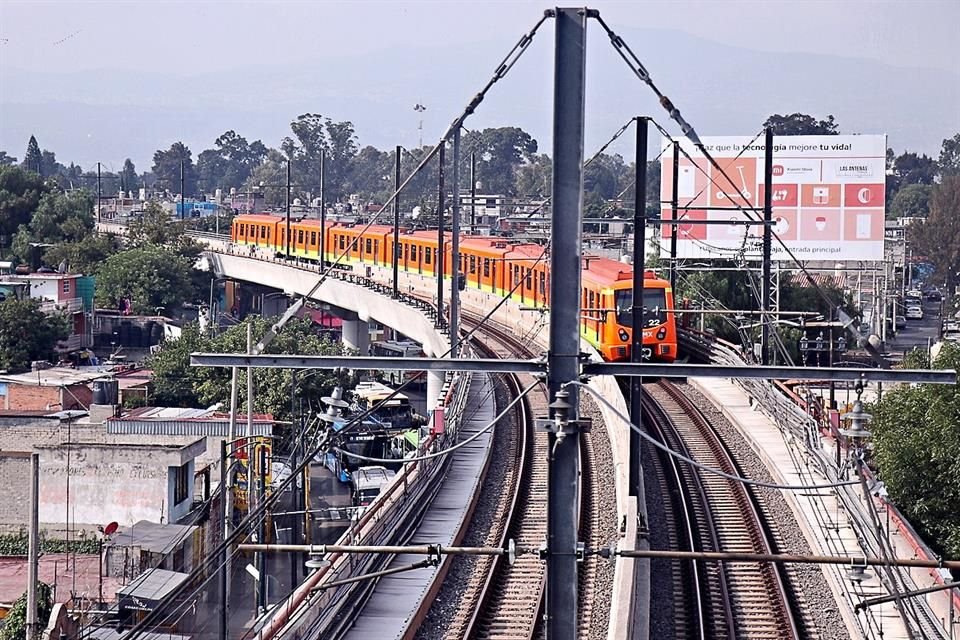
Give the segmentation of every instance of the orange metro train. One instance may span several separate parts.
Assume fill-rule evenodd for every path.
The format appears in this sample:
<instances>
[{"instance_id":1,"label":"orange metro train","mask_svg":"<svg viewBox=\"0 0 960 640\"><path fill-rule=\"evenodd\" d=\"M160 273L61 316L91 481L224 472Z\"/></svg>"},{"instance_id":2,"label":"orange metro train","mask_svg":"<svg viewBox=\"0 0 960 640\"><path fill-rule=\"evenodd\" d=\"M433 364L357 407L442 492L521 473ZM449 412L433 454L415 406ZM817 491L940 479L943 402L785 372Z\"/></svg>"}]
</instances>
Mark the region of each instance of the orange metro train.
<instances>
[{"instance_id":1,"label":"orange metro train","mask_svg":"<svg viewBox=\"0 0 960 640\"><path fill-rule=\"evenodd\" d=\"M343 264L366 264L385 267L393 263L388 257L396 253L402 271L436 277L438 238L434 231L401 231L395 253L392 226L328 223L322 238L320 220L308 219L290 222L290 252L287 256L286 223L285 217L266 214L245 214L234 217L231 229L231 241L238 245L261 248L279 257L288 257L317 262L330 262L339 258ZM550 286L549 261L540 245L510 243L506 238L482 236L460 236L460 272L465 278L465 288L484 291L498 297L508 296L527 307L548 307ZM631 265L606 258L584 255L581 282L581 336L597 349L606 361L629 360L633 328L631 321L633 269ZM677 356L677 338L673 294L669 282L647 270L644 279L645 326L643 330L643 359L662 362L673 362ZM448 233L443 244L445 278L453 278L451 237Z\"/></svg>"}]
</instances>

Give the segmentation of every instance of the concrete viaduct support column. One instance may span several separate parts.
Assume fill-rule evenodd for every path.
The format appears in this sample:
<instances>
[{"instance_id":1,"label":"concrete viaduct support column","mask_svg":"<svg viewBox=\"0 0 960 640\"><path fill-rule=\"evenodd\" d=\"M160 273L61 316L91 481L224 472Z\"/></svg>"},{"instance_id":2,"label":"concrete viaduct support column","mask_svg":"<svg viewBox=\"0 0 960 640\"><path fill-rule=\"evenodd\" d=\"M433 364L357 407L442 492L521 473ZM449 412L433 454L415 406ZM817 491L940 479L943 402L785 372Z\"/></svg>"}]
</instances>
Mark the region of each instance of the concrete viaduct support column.
<instances>
[{"instance_id":1,"label":"concrete viaduct support column","mask_svg":"<svg viewBox=\"0 0 960 640\"><path fill-rule=\"evenodd\" d=\"M427 410L432 411L437 407L440 394L445 380L445 376L443 372L433 371L427 371Z\"/></svg>"},{"instance_id":2,"label":"concrete viaduct support column","mask_svg":"<svg viewBox=\"0 0 960 640\"><path fill-rule=\"evenodd\" d=\"M358 351L360 355L367 356L370 344L369 333L369 326L368 322L360 320L344 320L342 323L342 340L345 347Z\"/></svg>"}]
</instances>

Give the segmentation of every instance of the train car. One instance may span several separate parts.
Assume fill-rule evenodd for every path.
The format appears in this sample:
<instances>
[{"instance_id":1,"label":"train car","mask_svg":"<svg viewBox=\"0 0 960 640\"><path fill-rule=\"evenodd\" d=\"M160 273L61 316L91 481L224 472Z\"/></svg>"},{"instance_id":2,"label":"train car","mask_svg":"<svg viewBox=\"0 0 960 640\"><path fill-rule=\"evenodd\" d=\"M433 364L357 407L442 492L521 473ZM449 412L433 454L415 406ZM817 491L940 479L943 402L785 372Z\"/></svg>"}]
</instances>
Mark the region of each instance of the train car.
<instances>
[{"instance_id":1,"label":"train car","mask_svg":"<svg viewBox=\"0 0 960 640\"><path fill-rule=\"evenodd\" d=\"M243 214L235 217L231 226L231 241L238 244L274 250L278 237L278 225L282 217L264 214Z\"/></svg>"},{"instance_id":2,"label":"train car","mask_svg":"<svg viewBox=\"0 0 960 640\"><path fill-rule=\"evenodd\" d=\"M474 288L501 296L505 296L507 292L504 285L506 270L505 257L513 248L504 239L492 237L468 237L463 238L460 243L460 251L466 266L463 272L466 276L466 288Z\"/></svg>"},{"instance_id":3,"label":"train car","mask_svg":"<svg viewBox=\"0 0 960 640\"><path fill-rule=\"evenodd\" d=\"M584 310L581 330L583 337L599 350L606 361L621 361L629 358L633 331L632 322L633 293L632 288L633 271L631 266L610 259L585 257L582 279L581 305ZM677 341L672 291L668 281L658 278L653 271L646 271L644 279L644 296L643 359L664 362L673 362L677 356Z\"/></svg>"},{"instance_id":4,"label":"train car","mask_svg":"<svg viewBox=\"0 0 960 640\"><path fill-rule=\"evenodd\" d=\"M505 263L508 280L506 284L508 291L512 291L511 298L525 306L546 307L549 288L548 268L549 259L544 256L545 249L542 245L530 244L513 245L512 250L505 254Z\"/></svg>"},{"instance_id":5,"label":"train car","mask_svg":"<svg viewBox=\"0 0 960 640\"><path fill-rule=\"evenodd\" d=\"M326 238L321 237L319 220L291 221L290 255L312 260L340 258L348 264L390 265L395 254L402 270L427 276L436 275L438 256L438 234L429 231L401 232L396 249L393 243L393 227L384 225L363 226L332 223L326 229ZM549 260L541 259L545 248L531 244L512 244L500 237L464 236L460 243L460 268L466 288L474 288L501 297L510 296L523 306L549 308L550 286ZM581 296L581 335L609 361L629 360L632 336L632 266L606 258L584 256ZM643 358L671 363L678 356L673 294L668 282L647 271L644 280L645 326L643 330ZM237 244L272 248L279 255L286 254L286 226L284 217L259 214L236 216L231 229L231 240ZM452 277L453 267L449 233L443 244L446 277Z\"/></svg>"}]
</instances>

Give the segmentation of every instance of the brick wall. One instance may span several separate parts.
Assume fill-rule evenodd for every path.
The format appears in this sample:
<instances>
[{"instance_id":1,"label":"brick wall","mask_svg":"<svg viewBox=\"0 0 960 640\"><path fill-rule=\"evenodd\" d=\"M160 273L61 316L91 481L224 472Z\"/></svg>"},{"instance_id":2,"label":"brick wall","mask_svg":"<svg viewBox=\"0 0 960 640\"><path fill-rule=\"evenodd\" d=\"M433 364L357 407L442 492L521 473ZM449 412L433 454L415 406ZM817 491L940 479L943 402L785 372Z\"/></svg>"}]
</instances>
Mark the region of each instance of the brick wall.
<instances>
[{"instance_id":1,"label":"brick wall","mask_svg":"<svg viewBox=\"0 0 960 640\"><path fill-rule=\"evenodd\" d=\"M19 411L87 409L92 401L92 389L86 385L72 385L65 387L31 385L11 383L7 385L7 395L0 399L0 408Z\"/></svg>"},{"instance_id":2,"label":"brick wall","mask_svg":"<svg viewBox=\"0 0 960 640\"><path fill-rule=\"evenodd\" d=\"M29 490L30 454L26 452L0 450L0 533L16 533L25 528L29 520Z\"/></svg>"}]
</instances>

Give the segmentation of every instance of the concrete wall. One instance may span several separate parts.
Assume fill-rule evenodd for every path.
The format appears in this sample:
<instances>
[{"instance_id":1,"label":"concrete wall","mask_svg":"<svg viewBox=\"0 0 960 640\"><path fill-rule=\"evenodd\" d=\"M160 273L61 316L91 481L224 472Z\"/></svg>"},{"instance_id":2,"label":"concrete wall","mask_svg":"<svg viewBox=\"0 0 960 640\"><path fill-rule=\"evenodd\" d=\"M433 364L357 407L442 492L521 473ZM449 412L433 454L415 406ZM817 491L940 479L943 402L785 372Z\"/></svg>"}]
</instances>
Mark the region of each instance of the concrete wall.
<instances>
[{"instance_id":1,"label":"concrete wall","mask_svg":"<svg viewBox=\"0 0 960 640\"><path fill-rule=\"evenodd\" d=\"M59 524L67 518L68 491L71 522L78 526L104 524L115 521L125 527L141 520L168 522L184 515L193 501L192 476L186 498L178 504L172 504L174 475L177 467L188 463L192 474L192 459L205 448L205 441L201 439L187 447L120 444L68 444L39 447L41 472L40 485L40 519L42 523Z\"/></svg>"},{"instance_id":2,"label":"concrete wall","mask_svg":"<svg viewBox=\"0 0 960 640\"><path fill-rule=\"evenodd\" d=\"M9 451L3 450L0 454L0 533L15 533L26 529L29 517L29 490L30 452Z\"/></svg>"}]
</instances>

